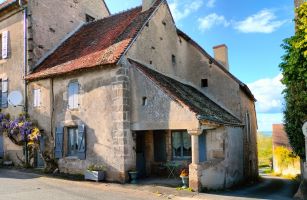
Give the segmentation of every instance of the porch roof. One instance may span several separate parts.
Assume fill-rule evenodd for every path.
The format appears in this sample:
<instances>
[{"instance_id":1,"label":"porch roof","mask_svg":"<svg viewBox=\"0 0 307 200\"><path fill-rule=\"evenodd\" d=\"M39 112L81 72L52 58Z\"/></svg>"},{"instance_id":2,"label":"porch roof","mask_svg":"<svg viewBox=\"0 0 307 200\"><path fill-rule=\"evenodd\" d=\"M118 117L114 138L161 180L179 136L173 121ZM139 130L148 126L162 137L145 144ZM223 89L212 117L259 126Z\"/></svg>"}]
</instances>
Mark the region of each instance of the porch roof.
<instances>
[{"instance_id":1,"label":"porch roof","mask_svg":"<svg viewBox=\"0 0 307 200\"><path fill-rule=\"evenodd\" d=\"M138 69L156 84L173 99L179 104L187 106L190 110L196 114L199 120L203 120L211 122L222 125L237 126L243 126L240 120L209 98L206 95L195 88L187 84L178 81L153 70L134 60L129 59L130 63Z\"/></svg>"}]
</instances>

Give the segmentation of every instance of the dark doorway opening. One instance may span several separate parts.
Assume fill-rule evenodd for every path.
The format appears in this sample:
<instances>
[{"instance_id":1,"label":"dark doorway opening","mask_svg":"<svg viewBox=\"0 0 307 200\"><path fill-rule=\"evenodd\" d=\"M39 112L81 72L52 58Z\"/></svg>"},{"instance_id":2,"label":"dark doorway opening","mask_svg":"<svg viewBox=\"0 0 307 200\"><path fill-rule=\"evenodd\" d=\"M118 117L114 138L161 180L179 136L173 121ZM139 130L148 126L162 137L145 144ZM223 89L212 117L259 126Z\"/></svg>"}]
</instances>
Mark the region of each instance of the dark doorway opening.
<instances>
[{"instance_id":1,"label":"dark doorway opening","mask_svg":"<svg viewBox=\"0 0 307 200\"><path fill-rule=\"evenodd\" d=\"M146 153L145 144L145 136L146 132L137 132L136 137L136 169L138 172L139 177L145 177L146 175L146 166L145 151Z\"/></svg>"}]
</instances>

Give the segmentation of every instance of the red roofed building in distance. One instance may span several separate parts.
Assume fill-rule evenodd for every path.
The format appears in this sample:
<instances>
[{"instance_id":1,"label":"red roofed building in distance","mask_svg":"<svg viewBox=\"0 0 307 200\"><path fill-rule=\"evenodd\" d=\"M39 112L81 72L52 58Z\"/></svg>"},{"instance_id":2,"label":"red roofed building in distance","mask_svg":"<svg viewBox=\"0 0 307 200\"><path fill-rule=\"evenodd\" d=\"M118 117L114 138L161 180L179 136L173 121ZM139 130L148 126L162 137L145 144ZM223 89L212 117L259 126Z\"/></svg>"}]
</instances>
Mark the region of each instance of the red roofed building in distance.
<instances>
[{"instance_id":1,"label":"red roofed building in distance","mask_svg":"<svg viewBox=\"0 0 307 200\"><path fill-rule=\"evenodd\" d=\"M272 126L273 130L272 134L273 148L273 169L276 174L287 175L295 176L301 173L300 166L300 159L293 155L292 154L292 150L288 137L287 133L285 132L283 124L273 124ZM290 162L286 162L286 160L290 160Z\"/></svg>"}]
</instances>

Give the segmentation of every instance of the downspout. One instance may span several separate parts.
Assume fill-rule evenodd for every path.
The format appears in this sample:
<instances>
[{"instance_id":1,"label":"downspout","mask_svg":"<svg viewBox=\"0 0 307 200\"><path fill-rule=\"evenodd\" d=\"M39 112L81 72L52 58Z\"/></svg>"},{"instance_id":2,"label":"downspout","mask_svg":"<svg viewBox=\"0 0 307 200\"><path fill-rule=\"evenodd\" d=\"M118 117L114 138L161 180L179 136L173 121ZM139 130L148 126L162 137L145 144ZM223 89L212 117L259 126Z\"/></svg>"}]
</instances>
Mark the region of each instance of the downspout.
<instances>
[{"instance_id":1,"label":"downspout","mask_svg":"<svg viewBox=\"0 0 307 200\"><path fill-rule=\"evenodd\" d=\"M19 7L23 8L23 16L24 24L23 28L24 34L24 100L25 98L24 105L24 111L27 115L28 111L28 105L27 88L27 82L25 78L27 74L27 7L23 5L22 0L17 1L19 2ZM26 139L25 144L25 156L26 164L28 167L29 163L28 147L28 143Z\"/></svg>"},{"instance_id":2,"label":"downspout","mask_svg":"<svg viewBox=\"0 0 307 200\"><path fill-rule=\"evenodd\" d=\"M20 6L24 8L24 14L23 18L24 22L24 28L23 26L24 32L24 75L26 78L28 70L27 61L28 56L27 53L27 7L23 5L21 0L19 0L19 2ZM28 101L27 82L25 78L24 80L24 93L25 103L24 110L26 114L28 111Z\"/></svg>"}]
</instances>

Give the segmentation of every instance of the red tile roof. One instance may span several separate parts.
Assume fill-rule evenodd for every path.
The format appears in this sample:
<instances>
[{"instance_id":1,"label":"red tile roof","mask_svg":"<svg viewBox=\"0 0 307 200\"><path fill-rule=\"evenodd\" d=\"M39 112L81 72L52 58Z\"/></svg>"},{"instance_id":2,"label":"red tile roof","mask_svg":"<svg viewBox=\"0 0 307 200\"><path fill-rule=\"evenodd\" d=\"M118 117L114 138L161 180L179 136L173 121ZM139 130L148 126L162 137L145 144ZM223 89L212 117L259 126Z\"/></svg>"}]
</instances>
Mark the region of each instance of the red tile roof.
<instances>
[{"instance_id":1,"label":"red tile roof","mask_svg":"<svg viewBox=\"0 0 307 200\"><path fill-rule=\"evenodd\" d=\"M33 80L42 79L55 76L104 65L116 64L122 55L155 10L158 5L165 0L157 0L153 7L146 11L142 12L142 7L138 7L118 14L112 15L103 19L87 24L82 27L74 34L69 38L56 50L41 63L31 74L26 77L26 80L32 81Z\"/></svg>"},{"instance_id":2,"label":"red tile roof","mask_svg":"<svg viewBox=\"0 0 307 200\"><path fill-rule=\"evenodd\" d=\"M1 3L0 4L0 10L4 8L10 4L14 3L15 2L17 1L15 0L7 0Z\"/></svg>"}]
</instances>

